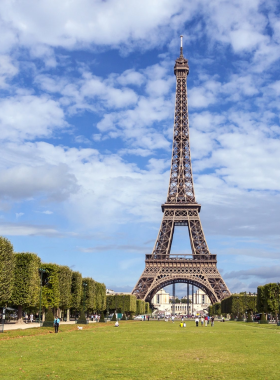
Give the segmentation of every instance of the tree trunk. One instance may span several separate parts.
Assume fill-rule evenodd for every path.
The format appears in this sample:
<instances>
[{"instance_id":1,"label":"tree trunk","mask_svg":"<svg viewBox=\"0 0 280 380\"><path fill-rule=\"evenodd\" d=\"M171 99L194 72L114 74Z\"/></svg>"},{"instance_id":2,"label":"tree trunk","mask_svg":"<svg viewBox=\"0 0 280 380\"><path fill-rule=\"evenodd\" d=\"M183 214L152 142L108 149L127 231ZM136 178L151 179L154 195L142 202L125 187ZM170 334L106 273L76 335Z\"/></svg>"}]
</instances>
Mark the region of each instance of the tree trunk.
<instances>
[{"instance_id":1,"label":"tree trunk","mask_svg":"<svg viewBox=\"0 0 280 380\"><path fill-rule=\"evenodd\" d=\"M70 309L67 309L67 316L66 321L69 322L70 320Z\"/></svg>"},{"instance_id":2,"label":"tree trunk","mask_svg":"<svg viewBox=\"0 0 280 380\"><path fill-rule=\"evenodd\" d=\"M18 305L18 318L17 322L18 324L22 324L24 323L23 320L22 316L22 312L23 308L22 310L22 305Z\"/></svg>"}]
</instances>

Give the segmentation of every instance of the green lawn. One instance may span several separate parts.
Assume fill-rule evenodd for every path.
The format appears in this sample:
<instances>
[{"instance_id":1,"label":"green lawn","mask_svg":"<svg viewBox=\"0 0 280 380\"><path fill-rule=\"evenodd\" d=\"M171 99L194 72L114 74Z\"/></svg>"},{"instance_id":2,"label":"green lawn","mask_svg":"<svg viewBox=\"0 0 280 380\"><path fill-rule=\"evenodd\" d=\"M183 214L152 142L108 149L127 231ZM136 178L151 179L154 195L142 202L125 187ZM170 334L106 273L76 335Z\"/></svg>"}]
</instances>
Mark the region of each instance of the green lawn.
<instances>
[{"instance_id":1,"label":"green lawn","mask_svg":"<svg viewBox=\"0 0 280 380\"><path fill-rule=\"evenodd\" d=\"M78 331L76 326L70 325L62 327L59 334L50 333L53 329L46 328L7 332L0 335L0 354L1 360L0 379L61 379L74 380L85 379L186 379L190 380L215 379L256 379L265 380L280 379L280 327L268 325L259 325L251 323L233 322L216 322L214 327L195 327L195 322L187 322L187 328L179 328L179 322L148 321L144 322L129 321L125 322L121 321L119 328L115 328L112 323L87 325L82 331Z\"/></svg>"}]
</instances>

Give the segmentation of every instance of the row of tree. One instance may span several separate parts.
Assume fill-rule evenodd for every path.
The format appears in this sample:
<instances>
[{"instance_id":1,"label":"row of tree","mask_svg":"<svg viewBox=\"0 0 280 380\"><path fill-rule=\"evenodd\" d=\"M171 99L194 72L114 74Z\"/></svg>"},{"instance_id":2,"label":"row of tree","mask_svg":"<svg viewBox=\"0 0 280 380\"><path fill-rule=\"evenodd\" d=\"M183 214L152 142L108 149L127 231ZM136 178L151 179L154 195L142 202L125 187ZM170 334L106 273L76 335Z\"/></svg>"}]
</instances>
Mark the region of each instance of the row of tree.
<instances>
[{"instance_id":1,"label":"row of tree","mask_svg":"<svg viewBox=\"0 0 280 380\"><path fill-rule=\"evenodd\" d=\"M18 318L21 319L23 310L33 311L38 309L41 297L41 302L42 308L50 309L70 310L68 309L80 310L85 303L85 309L89 312L101 312L106 310L106 289L105 285L97 282L90 278L83 278L81 273L73 271L68 267L55 264L50 264L42 263L40 258L35 253L14 253L12 244L6 238L0 237L0 305L6 305L18 308Z\"/></svg>"},{"instance_id":2,"label":"row of tree","mask_svg":"<svg viewBox=\"0 0 280 380\"><path fill-rule=\"evenodd\" d=\"M137 315L150 314L151 312L149 303L142 300L138 300L134 295L127 294L121 295L123 294L116 294L114 295L107 295L107 299L106 308L108 313L113 313L115 312L124 314L127 317L131 317L135 314Z\"/></svg>"},{"instance_id":3,"label":"row of tree","mask_svg":"<svg viewBox=\"0 0 280 380\"><path fill-rule=\"evenodd\" d=\"M226 298L219 303L216 303L209 307L209 313L211 316L214 315L229 314L238 316L238 318L243 319L243 316L247 314L247 316L255 313L259 313L272 314L278 321L278 315L280 312L280 283L270 283L265 285L257 287L257 294L248 293L244 292L239 294L232 294L230 297Z\"/></svg>"}]
</instances>

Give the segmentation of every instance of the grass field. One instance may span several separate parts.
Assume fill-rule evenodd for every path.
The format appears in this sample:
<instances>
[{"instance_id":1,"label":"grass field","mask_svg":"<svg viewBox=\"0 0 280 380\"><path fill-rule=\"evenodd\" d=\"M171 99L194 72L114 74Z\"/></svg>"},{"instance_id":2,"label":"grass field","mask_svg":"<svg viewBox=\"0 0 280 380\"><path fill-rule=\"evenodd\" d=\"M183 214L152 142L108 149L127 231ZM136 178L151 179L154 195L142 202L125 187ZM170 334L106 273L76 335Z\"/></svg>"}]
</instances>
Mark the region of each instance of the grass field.
<instances>
[{"instance_id":1,"label":"grass field","mask_svg":"<svg viewBox=\"0 0 280 380\"><path fill-rule=\"evenodd\" d=\"M54 334L50 328L32 329L21 331L11 331L0 335L0 354L1 360L0 379L66 379L70 380L113 379L185 379L192 380L215 379L255 379L265 380L280 379L280 327L269 325L259 325L251 323L233 322L216 322L214 327L195 327L195 322L187 322L187 328L179 328L179 322L148 321L144 322L129 321L125 322L121 321L119 328L115 328L112 323L87 325L82 331L78 331L76 325L63 325L59 334Z\"/></svg>"}]
</instances>

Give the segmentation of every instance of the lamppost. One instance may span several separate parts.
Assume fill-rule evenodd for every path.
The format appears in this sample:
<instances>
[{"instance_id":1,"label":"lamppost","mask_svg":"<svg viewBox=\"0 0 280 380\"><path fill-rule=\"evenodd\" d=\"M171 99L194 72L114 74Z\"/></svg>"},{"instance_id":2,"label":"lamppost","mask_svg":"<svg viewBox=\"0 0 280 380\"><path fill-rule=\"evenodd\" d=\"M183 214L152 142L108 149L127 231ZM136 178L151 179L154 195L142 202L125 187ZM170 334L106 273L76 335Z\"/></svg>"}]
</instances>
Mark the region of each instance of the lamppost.
<instances>
[{"instance_id":1,"label":"lamppost","mask_svg":"<svg viewBox=\"0 0 280 380\"><path fill-rule=\"evenodd\" d=\"M41 327L41 308L42 292L42 285L43 277L43 273L46 273L46 270L42 268L39 268L40 278L40 293L39 310L39 324Z\"/></svg>"}]
</instances>

